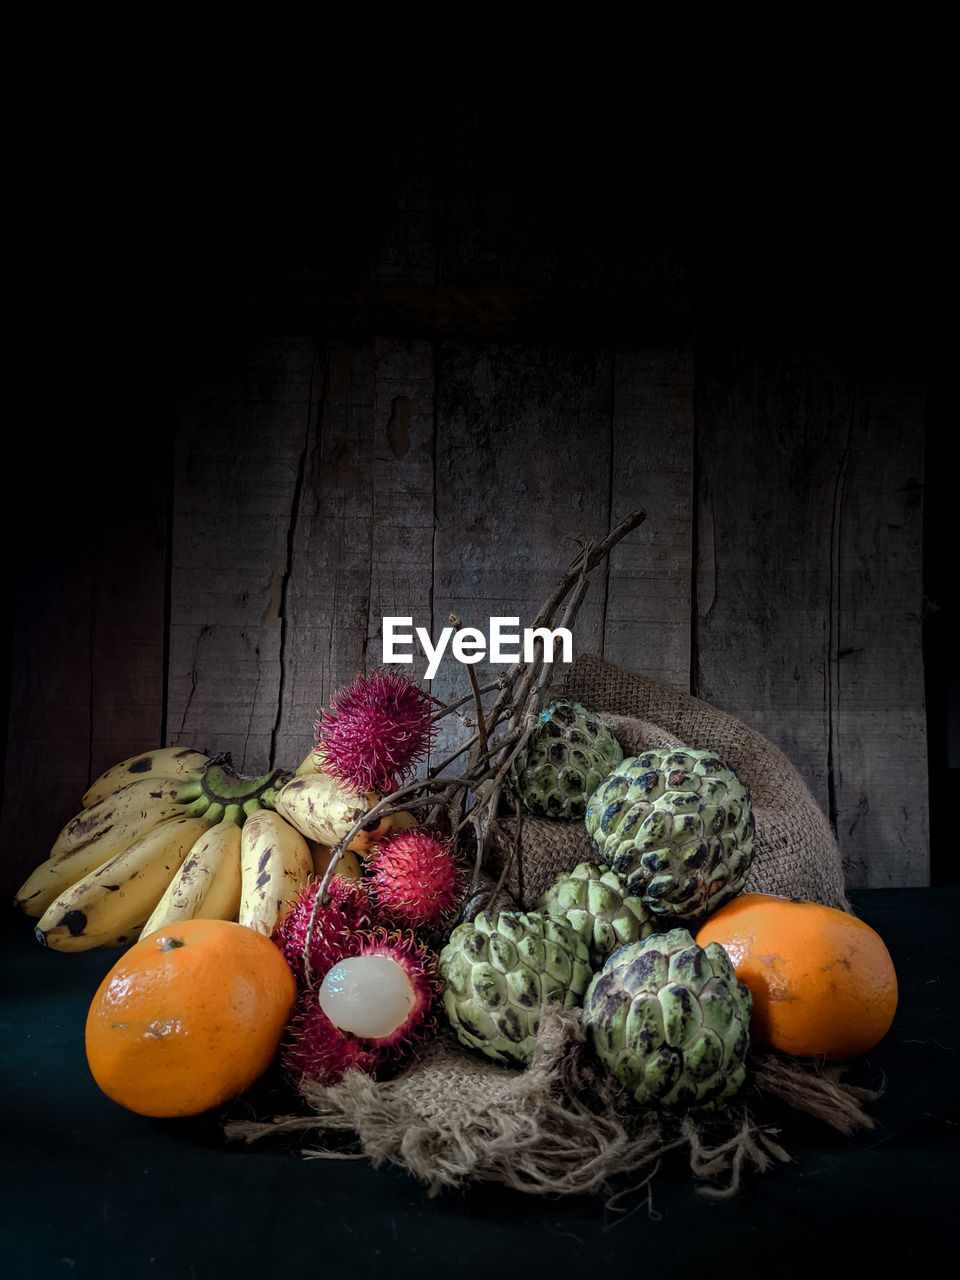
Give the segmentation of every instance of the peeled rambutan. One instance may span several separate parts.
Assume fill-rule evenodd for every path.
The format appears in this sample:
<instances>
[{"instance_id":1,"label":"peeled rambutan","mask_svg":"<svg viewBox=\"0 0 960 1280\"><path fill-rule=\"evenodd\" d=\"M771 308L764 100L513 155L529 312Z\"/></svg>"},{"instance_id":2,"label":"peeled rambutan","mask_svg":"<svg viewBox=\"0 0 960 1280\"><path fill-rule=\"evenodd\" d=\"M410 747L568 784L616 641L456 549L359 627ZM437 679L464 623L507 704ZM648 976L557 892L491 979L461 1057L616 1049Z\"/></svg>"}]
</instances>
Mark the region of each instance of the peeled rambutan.
<instances>
[{"instance_id":1,"label":"peeled rambutan","mask_svg":"<svg viewBox=\"0 0 960 1280\"><path fill-rule=\"evenodd\" d=\"M450 841L429 830L411 829L397 832L386 837L375 850L369 861L368 872L371 899L380 915L401 927L431 930L449 920L461 901L464 888L463 872L453 853Z\"/></svg>"},{"instance_id":2,"label":"peeled rambutan","mask_svg":"<svg viewBox=\"0 0 960 1280\"><path fill-rule=\"evenodd\" d=\"M353 953L354 948L360 945L364 932L373 926L373 906L364 880L348 880L334 874L328 882L326 892L330 899L317 908L310 944L310 966L316 982L343 956ZM306 981L307 935L320 881L311 877L300 889L291 910L278 926L276 939L300 986Z\"/></svg>"},{"instance_id":3,"label":"peeled rambutan","mask_svg":"<svg viewBox=\"0 0 960 1280\"><path fill-rule=\"evenodd\" d=\"M329 709L322 710L316 724L316 763L322 771L360 792L373 790L385 794L391 792L428 752L434 738L433 703L428 694L410 678L386 667L357 677L334 695Z\"/></svg>"},{"instance_id":4,"label":"peeled rambutan","mask_svg":"<svg viewBox=\"0 0 960 1280\"><path fill-rule=\"evenodd\" d=\"M285 1069L301 1083L308 1080L326 1084L338 1082L349 1069L358 1069L375 1077L402 1059L412 1046L436 1030L435 1009L442 987L436 954L418 942L411 933L377 928L361 936L357 951L335 963L318 986L302 993L288 1029L288 1042L283 1055Z\"/></svg>"}]
</instances>

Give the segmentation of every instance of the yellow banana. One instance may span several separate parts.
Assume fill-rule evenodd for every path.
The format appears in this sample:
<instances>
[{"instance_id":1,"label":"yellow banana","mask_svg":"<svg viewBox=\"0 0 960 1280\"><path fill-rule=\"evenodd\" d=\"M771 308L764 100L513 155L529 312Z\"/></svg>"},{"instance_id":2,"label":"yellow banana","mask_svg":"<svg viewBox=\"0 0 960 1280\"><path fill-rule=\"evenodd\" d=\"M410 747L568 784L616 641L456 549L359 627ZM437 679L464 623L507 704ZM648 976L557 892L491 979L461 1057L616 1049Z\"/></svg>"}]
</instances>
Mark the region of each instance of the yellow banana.
<instances>
[{"instance_id":1,"label":"yellow banana","mask_svg":"<svg viewBox=\"0 0 960 1280\"><path fill-rule=\"evenodd\" d=\"M374 790L364 793L353 791L324 773L314 771L294 776L278 790L273 801L276 810L306 838L332 847L340 842L381 797ZM371 829L362 828L346 847L361 854L376 844L391 827L391 819L374 819Z\"/></svg>"},{"instance_id":2,"label":"yellow banana","mask_svg":"<svg viewBox=\"0 0 960 1280\"><path fill-rule=\"evenodd\" d=\"M96 947L129 945L139 937L144 925L187 854L209 825L223 814L222 806L211 806L203 816L172 819L140 836L107 862L76 882L48 907L36 926L36 937L47 946L59 951L81 951Z\"/></svg>"},{"instance_id":3,"label":"yellow banana","mask_svg":"<svg viewBox=\"0 0 960 1280\"><path fill-rule=\"evenodd\" d=\"M362 864L356 853L352 851L345 851L336 866L335 873L345 879L356 880L362 878L363 872ZM313 860L313 871L315 876L319 881L324 875L329 865L333 851L331 847L308 840Z\"/></svg>"},{"instance_id":4,"label":"yellow banana","mask_svg":"<svg viewBox=\"0 0 960 1280\"><path fill-rule=\"evenodd\" d=\"M200 918L234 920L238 913L241 897L241 868L240 863L242 807L235 805L227 808L222 820L204 831L186 856L143 928L144 935L189 918Z\"/></svg>"},{"instance_id":5,"label":"yellow banana","mask_svg":"<svg viewBox=\"0 0 960 1280\"><path fill-rule=\"evenodd\" d=\"M419 827L420 824L415 816L411 813L404 811L392 815L390 828L391 832L414 829Z\"/></svg>"},{"instance_id":6,"label":"yellow banana","mask_svg":"<svg viewBox=\"0 0 960 1280\"><path fill-rule=\"evenodd\" d=\"M254 811L246 820L241 831L241 866L242 888L238 922L269 937L289 910L300 888L315 870L310 847L303 835L278 812L262 808Z\"/></svg>"},{"instance_id":7,"label":"yellow banana","mask_svg":"<svg viewBox=\"0 0 960 1280\"><path fill-rule=\"evenodd\" d=\"M166 747L132 756L111 767L92 783L84 794L81 802L83 808L88 808L128 784L143 778L155 777L198 780L200 771L210 758L205 754L186 747Z\"/></svg>"},{"instance_id":8,"label":"yellow banana","mask_svg":"<svg viewBox=\"0 0 960 1280\"><path fill-rule=\"evenodd\" d=\"M199 783L187 779L145 778L127 785L74 817L60 832L47 859L34 870L15 895L15 904L28 916L39 918L62 892L116 855L147 832L171 820L206 808L209 802L202 794Z\"/></svg>"}]
</instances>

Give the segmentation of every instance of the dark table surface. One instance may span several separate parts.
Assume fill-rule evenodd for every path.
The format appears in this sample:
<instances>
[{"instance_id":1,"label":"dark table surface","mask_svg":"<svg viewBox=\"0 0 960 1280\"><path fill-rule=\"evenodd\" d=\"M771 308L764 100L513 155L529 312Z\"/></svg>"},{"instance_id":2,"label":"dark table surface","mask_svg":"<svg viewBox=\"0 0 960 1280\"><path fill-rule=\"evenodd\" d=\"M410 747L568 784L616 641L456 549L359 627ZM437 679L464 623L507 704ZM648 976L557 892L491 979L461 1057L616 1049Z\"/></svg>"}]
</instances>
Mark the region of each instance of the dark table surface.
<instances>
[{"instance_id":1,"label":"dark table surface","mask_svg":"<svg viewBox=\"0 0 960 1280\"><path fill-rule=\"evenodd\" d=\"M664 1166L646 1195L611 1213L601 1197L543 1199L488 1185L432 1199L408 1173L359 1161L304 1160L294 1144L238 1145L224 1141L220 1116L156 1122L127 1112L101 1095L89 1074L83 1053L83 1022L91 996L118 953L96 952L70 956L42 950L24 919L8 918L2 933L2 1090L1 1267L10 1277L190 1277L236 1276L357 1277L518 1275L539 1268L552 1275L586 1275L611 1264L631 1267L629 1274L679 1274L688 1266L702 1276L888 1273L895 1266L933 1261L954 1244L960 1173L958 984L952 968L960 935L960 888L856 891L854 909L884 937L897 967L901 999L893 1027L882 1043L854 1068L859 1082L883 1090L869 1108L876 1127L849 1139L813 1121L788 1119L778 1138L793 1158L765 1174L752 1174L734 1200L710 1201L697 1194L684 1168ZM282 1098L282 1087L267 1082L256 1106Z\"/></svg>"}]
</instances>

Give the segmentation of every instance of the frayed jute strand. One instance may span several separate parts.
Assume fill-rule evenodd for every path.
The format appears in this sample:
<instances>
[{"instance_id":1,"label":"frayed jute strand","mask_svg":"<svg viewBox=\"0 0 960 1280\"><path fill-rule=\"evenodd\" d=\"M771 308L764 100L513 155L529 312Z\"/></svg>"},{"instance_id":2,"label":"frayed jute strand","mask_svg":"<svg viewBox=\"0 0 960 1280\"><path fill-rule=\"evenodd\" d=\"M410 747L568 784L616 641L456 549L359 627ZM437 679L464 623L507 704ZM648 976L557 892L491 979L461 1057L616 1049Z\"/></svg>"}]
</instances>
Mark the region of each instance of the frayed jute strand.
<instances>
[{"instance_id":1,"label":"frayed jute strand","mask_svg":"<svg viewBox=\"0 0 960 1280\"><path fill-rule=\"evenodd\" d=\"M796 1060L777 1053L754 1051L750 1061L750 1077L754 1094L776 1099L794 1111L809 1115L847 1136L874 1127L874 1121L864 1109L864 1104L874 1102L879 1096L879 1092L842 1080L844 1068L840 1065L824 1063L818 1060Z\"/></svg>"},{"instance_id":2,"label":"frayed jute strand","mask_svg":"<svg viewBox=\"0 0 960 1280\"><path fill-rule=\"evenodd\" d=\"M337 1085L303 1084L301 1092L313 1115L279 1118L271 1123L236 1123L226 1128L228 1138L249 1142L293 1132L323 1136L352 1135L359 1150L348 1155L321 1143L304 1148L304 1157L320 1159L367 1158L376 1168L389 1164L402 1168L424 1185L431 1196L479 1183L498 1183L524 1193L559 1197L577 1194L601 1194L611 1210L647 1186L667 1155L686 1150L690 1174L701 1194L716 1198L736 1196L749 1172L764 1173L790 1158L774 1128L757 1120L767 1098L809 1115L845 1134L873 1126L862 1105L876 1094L843 1083L838 1069L797 1062L773 1053L752 1055L743 1102L716 1116L671 1115L637 1105L595 1059L586 1041L580 1008L551 1008L543 1013L532 1063L523 1072L502 1066L462 1048L445 1032L422 1048L420 1059L392 1080L379 1081L353 1070Z\"/></svg>"}]
</instances>

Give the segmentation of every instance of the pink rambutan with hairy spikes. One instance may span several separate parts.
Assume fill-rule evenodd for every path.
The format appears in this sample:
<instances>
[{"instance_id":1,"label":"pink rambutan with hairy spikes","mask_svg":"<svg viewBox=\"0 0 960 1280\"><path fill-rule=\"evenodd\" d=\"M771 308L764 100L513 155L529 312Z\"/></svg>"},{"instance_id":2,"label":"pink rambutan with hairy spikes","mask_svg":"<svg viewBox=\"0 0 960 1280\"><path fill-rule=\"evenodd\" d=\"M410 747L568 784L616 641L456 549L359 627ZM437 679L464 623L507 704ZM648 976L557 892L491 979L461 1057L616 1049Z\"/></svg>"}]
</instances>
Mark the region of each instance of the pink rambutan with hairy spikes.
<instances>
[{"instance_id":1,"label":"pink rambutan with hairy spikes","mask_svg":"<svg viewBox=\"0 0 960 1280\"><path fill-rule=\"evenodd\" d=\"M427 754L435 736L434 703L428 694L410 678L389 668L382 668L369 675L360 675L339 689L331 700L330 708L322 710L314 727L316 736L315 756L318 768L359 792L372 790L384 793L394 790Z\"/></svg>"},{"instance_id":2,"label":"pink rambutan with hairy spikes","mask_svg":"<svg viewBox=\"0 0 960 1280\"><path fill-rule=\"evenodd\" d=\"M454 856L450 841L427 829L413 828L388 835L377 847L369 860L368 873L370 897L377 913L401 927L430 931L440 927L451 918L461 901L465 885L464 871Z\"/></svg>"},{"instance_id":3,"label":"pink rambutan with hairy spikes","mask_svg":"<svg viewBox=\"0 0 960 1280\"><path fill-rule=\"evenodd\" d=\"M330 967L361 944L363 933L374 926L374 909L366 881L345 879L335 874L328 881L326 893L330 900L317 908L310 944L310 965L315 980L319 981ZM307 935L320 881L312 877L300 888L291 910L278 926L275 939L287 960L299 985L306 983Z\"/></svg>"},{"instance_id":4,"label":"pink rambutan with hairy spikes","mask_svg":"<svg viewBox=\"0 0 960 1280\"><path fill-rule=\"evenodd\" d=\"M380 927L360 935L357 951L334 964L319 985L301 991L290 1025L283 1055L284 1069L301 1084L307 1080L330 1085L341 1080L348 1070L355 1069L377 1077L404 1059L412 1047L437 1031L435 1011L443 986L436 953L421 943L410 931L391 930Z\"/></svg>"},{"instance_id":5,"label":"pink rambutan with hairy spikes","mask_svg":"<svg viewBox=\"0 0 960 1280\"><path fill-rule=\"evenodd\" d=\"M353 1037L345 1034L332 1024L317 1002L315 992L302 995L287 1029L287 1041L282 1052L283 1067L298 1085L308 1081L323 1084L338 1083L349 1069L356 1069L374 1076L384 1056L376 1047L369 1047Z\"/></svg>"}]
</instances>

